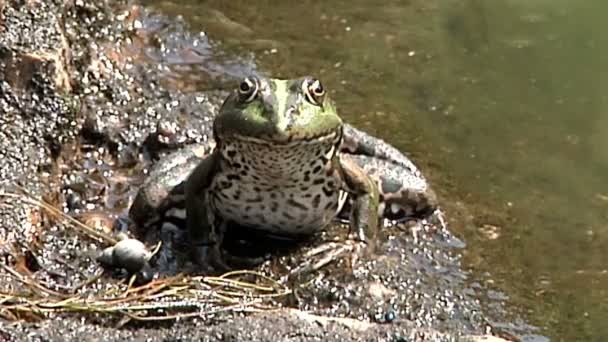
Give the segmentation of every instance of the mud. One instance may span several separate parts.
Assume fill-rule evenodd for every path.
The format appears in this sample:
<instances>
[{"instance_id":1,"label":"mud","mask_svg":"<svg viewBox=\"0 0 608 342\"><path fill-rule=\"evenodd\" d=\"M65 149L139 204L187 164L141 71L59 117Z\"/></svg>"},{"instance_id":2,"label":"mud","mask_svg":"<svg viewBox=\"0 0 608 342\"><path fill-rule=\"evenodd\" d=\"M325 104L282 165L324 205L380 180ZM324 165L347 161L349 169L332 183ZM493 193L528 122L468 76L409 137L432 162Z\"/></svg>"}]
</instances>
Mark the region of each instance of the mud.
<instances>
[{"instance_id":1,"label":"mud","mask_svg":"<svg viewBox=\"0 0 608 342\"><path fill-rule=\"evenodd\" d=\"M24 198L18 184L66 213L110 235L132 229L125 218L129 206L152 165L165 154L188 144L210 144L211 121L225 93L223 89L237 78L256 71L255 61L249 57L228 56L205 34L189 32L184 22L154 13L141 6L117 1L0 1L0 264L0 294L5 295L0 305L0 340L72 341L77 340L158 340L357 341L450 341L481 340L483 334L500 333L485 316L477 298L480 289L467 281L467 274L461 269L458 252L465 246L446 229L431 224L386 228L379 250L380 257L364 261L353 271L342 263L290 284L294 293L276 302L277 311L245 314L233 311L168 322L123 323L116 315L16 312L6 294L38 291L20 281L9 270L59 293L89 295L125 286L114 274L103 272L94 257L108 244L76 232L66 221ZM277 279L302 258L302 252L272 258L257 270Z\"/></svg>"}]
</instances>

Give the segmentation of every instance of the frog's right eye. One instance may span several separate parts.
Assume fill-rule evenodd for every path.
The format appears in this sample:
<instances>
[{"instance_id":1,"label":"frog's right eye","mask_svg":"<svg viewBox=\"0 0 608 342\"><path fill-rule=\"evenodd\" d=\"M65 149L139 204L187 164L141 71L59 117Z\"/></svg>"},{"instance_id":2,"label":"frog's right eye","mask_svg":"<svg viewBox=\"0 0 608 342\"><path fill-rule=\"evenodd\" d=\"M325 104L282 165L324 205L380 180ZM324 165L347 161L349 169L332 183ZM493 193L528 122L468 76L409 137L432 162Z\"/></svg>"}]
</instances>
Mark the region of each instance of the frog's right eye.
<instances>
[{"instance_id":1,"label":"frog's right eye","mask_svg":"<svg viewBox=\"0 0 608 342\"><path fill-rule=\"evenodd\" d=\"M325 90L323 86L320 81L316 79L309 78L302 81L302 90L308 102L314 105L319 106L323 106L323 101L325 94Z\"/></svg>"},{"instance_id":2,"label":"frog's right eye","mask_svg":"<svg viewBox=\"0 0 608 342\"><path fill-rule=\"evenodd\" d=\"M240 101L244 103L248 103L254 100L257 96L259 89L259 81L256 77L248 77L243 80L240 84L238 88L238 92Z\"/></svg>"}]
</instances>

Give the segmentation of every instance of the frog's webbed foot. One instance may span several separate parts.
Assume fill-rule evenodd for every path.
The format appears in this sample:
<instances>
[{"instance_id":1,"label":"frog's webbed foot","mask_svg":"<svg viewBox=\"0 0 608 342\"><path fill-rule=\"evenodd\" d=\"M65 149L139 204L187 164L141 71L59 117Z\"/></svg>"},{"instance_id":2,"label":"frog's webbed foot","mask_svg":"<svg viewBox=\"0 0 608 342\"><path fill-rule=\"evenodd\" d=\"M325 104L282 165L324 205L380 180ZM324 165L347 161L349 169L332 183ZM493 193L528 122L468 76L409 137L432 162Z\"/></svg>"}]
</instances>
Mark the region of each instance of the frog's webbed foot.
<instances>
[{"instance_id":1,"label":"frog's webbed foot","mask_svg":"<svg viewBox=\"0 0 608 342\"><path fill-rule=\"evenodd\" d=\"M258 266L266 260L264 257L242 257L231 255L226 253L224 255L224 259L227 263L231 265L231 269L240 268L250 268Z\"/></svg>"},{"instance_id":2,"label":"frog's webbed foot","mask_svg":"<svg viewBox=\"0 0 608 342\"><path fill-rule=\"evenodd\" d=\"M241 257L232 255L224 251L218 244L213 244L215 245L197 246L192 248L193 254L193 259L196 264L200 266L208 273L216 274L230 271L241 268L251 268L257 266L263 262L266 259L262 257Z\"/></svg>"},{"instance_id":3,"label":"frog's webbed foot","mask_svg":"<svg viewBox=\"0 0 608 342\"><path fill-rule=\"evenodd\" d=\"M242 256L237 256L232 254L223 248L221 243L215 242L216 243L201 244L196 246L192 246L193 260L200 266L204 268L207 272L214 273L221 273L233 270L239 268L251 268L257 266L265 260L265 257ZM220 241L224 239L221 236ZM219 229L223 229L226 227L222 227Z\"/></svg>"},{"instance_id":4,"label":"frog's webbed foot","mask_svg":"<svg viewBox=\"0 0 608 342\"><path fill-rule=\"evenodd\" d=\"M297 276L313 272L321 269L331 263L338 261L343 258L347 257L350 268L355 268L362 255L369 250L367 243L353 239L342 242L330 241L314 248L306 252L303 257L307 260L289 272L289 277Z\"/></svg>"},{"instance_id":5,"label":"frog's webbed foot","mask_svg":"<svg viewBox=\"0 0 608 342\"><path fill-rule=\"evenodd\" d=\"M379 222L379 195L378 190L372 179L365 174L362 168L349 159L342 159L341 163L344 179L348 189L355 198L350 209L349 221L350 231L349 238L343 242L328 242L308 252L305 256L308 261L296 269L294 273L304 273L317 270L345 255L349 254L351 268L355 268L358 260L365 253L373 253Z\"/></svg>"},{"instance_id":6,"label":"frog's webbed foot","mask_svg":"<svg viewBox=\"0 0 608 342\"><path fill-rule=\"evenodd\" d=\"M203 268L206 273L222 273L231 270L229 266L225 261L222 254L220 246L217 242L212 244L195 245L191 247L193 261L198 265Z\"/></svg>"}]
</instances>

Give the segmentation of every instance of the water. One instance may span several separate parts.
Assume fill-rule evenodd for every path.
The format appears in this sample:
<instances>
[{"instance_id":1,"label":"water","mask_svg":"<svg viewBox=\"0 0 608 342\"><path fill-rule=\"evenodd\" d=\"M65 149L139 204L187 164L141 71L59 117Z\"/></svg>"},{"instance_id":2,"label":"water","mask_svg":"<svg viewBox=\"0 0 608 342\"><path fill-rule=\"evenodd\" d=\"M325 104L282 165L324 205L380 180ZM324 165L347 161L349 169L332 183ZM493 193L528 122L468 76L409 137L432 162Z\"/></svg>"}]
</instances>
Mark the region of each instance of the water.
<instances>
[{"instance_id":1,"label":"water","mask_svg":"<svg viewBox=\"0 0 608 342\"><path fill-rule=\"evenodd\" d=\"M346 120L408 152L431 179L449 213L451 228L467 242L465 265L472 270L472 280L491 290L488 306L498 297L507 302L509 312L542 329L538 332L559 341L608 341L608 255L604 252L608 247L608 151L605 147L608 134L608 39L604 17L608 9L606 1L526 0L383 1L381 5L366 0L277 2L273 1L154 1L153 6L171 15L183 15L195 30L206 30L221 48L239 54L255 53L260 69L275 76L292 77L310 73L322 78Z\"/></svg>"}]
</instances>

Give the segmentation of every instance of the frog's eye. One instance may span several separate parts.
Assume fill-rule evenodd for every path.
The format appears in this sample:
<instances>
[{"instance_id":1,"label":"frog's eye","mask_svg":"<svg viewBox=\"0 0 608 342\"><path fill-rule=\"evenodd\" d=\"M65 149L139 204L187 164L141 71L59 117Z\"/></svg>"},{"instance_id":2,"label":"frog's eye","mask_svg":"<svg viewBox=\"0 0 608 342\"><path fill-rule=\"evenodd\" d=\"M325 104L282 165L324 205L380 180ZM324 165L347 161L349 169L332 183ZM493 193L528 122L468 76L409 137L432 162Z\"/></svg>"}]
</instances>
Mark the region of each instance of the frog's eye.
<instances>
[{"instance_id":1,"label":"frog's eye","mask_svg":"<svg viewBox=\"0 0 608 342\"><path fill-rule=\"evenodd\" d=\"M323 99L325 94L325 90L322 84L319 80L315 79L306 79L302 84L302 90L308 102L314 105L321 106L323 103Z\"/></svg>"},{"instance_id":2,"label":"frog's eye","mask_svg":"<svg viewBox=\"0 0 608 342\"><path fill-rule=\"evenodd\" d=\"M259 89L259 80L255 77L246 77L240 84L238 88L239 99L244 103L248 103L254 100L257 96Z\"/></svg>"}]
</instances>

